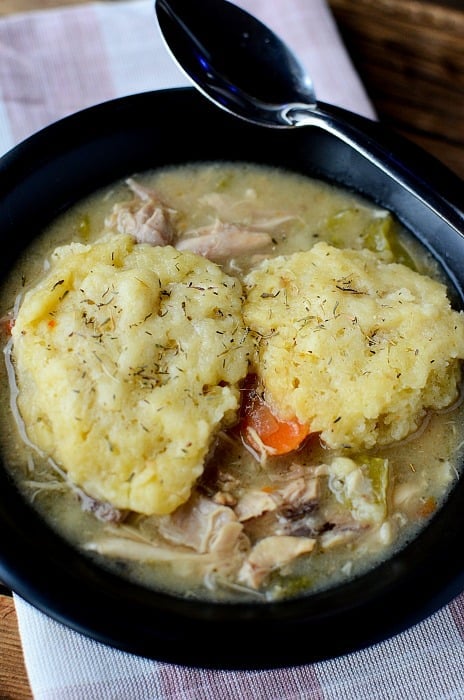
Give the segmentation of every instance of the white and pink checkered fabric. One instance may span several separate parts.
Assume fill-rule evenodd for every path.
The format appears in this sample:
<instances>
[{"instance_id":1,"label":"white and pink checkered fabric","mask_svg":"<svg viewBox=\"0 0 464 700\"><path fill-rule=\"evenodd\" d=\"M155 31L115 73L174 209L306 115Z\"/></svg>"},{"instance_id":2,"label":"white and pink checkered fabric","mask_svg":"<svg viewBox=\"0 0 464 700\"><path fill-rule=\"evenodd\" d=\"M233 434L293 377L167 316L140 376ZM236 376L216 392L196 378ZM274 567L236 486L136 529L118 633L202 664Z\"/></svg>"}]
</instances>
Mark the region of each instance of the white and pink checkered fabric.
<instances>
[{"instance_id":1,"label":"white and pink checkered fabric","mask_svg":"<svg viewBox=\"0 0 464 700\"><path fill-rule=\"evenodd\" d=\"M35 700L369 700L460 700L464 698L464 594L412 629L382 643L350 655L305 666L258 672L228 672L196 669L155 662L106 647L58 624L15 595L15 600L26 664ZM156 27L152 0L118 0L15 15L0 19L0 155L45 125L82 108L123 95L189 84L167 53ZM319 99L373 117L373 109L343 45L325 0L236 0L241 5L268 24L293 47L312 76Z\"/></svg>"}]
</instances>

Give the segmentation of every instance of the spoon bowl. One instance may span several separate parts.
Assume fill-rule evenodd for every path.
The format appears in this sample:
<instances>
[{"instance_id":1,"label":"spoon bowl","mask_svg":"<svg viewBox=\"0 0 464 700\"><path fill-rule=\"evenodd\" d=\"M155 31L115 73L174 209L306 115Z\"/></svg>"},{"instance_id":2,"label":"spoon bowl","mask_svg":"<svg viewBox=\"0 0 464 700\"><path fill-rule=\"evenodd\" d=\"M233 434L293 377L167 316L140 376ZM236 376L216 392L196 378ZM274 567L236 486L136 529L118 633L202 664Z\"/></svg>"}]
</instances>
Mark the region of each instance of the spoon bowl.
<instances>
[{"instance_id":1,"label":"spoon bowl","mask_svg":"<svg viewBox=\"0 0 464 700\"><path fill-rule=\"evenodd\" d=\"M181 68L201 92L222 108L248 121L275 128L299 125L300 119L293 121L293 114L300 114L310 107L316 107L316 98L312 81L296 57L281 40L270 29L244 10L229 2L213 0L204 0L200 3L187 3L182 0L156 0L156 13L164 40Z\"/></svg>"}]
</instances>

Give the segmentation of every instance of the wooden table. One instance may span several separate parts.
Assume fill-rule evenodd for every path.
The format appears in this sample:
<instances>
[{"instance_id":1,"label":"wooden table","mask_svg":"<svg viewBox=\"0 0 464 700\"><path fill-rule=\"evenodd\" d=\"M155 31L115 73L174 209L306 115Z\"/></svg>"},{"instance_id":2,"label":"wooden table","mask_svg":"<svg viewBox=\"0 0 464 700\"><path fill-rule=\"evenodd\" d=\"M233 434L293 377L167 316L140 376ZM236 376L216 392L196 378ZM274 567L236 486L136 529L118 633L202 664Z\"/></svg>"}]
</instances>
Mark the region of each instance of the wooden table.
<instances>
[{"instance_id":1,"label":"wooden table","mask_svg":"<svg viewBox=\"0 0 464 700\"><path fill-rule=\"evenodd\" d=\"M30 689L23 657L18 631L17 621L13 599L7 592L1 592L0 598L0 700L29 700L33 697Z\"/></svg>"},{"instance_id":2,"label":"wooden table","mask_svg":"<svg viewBox=\"0 0 464 700\"><path fill-rule=\"evenodd\" d=\"M464 179L464 3L460 0L355 0L328 0L335 16L346 45L381 120L430 152Z\"/></svg>"},{"instance_id":3,"label":"wooden table","mask_svg":"<svg viewBox=\"0 0 464 700\"><path fill-rule=\"evenodd\" d=\"M328 0L338 24L340 31L380 119L430 152L464 178L464 8L462 0L354 0ZM12 596L0 587L0 700L28 700L32 697L25 669ZM90 0L0 0L0 15L23 11L75 4Z\"/></svg>"}]
</instances>

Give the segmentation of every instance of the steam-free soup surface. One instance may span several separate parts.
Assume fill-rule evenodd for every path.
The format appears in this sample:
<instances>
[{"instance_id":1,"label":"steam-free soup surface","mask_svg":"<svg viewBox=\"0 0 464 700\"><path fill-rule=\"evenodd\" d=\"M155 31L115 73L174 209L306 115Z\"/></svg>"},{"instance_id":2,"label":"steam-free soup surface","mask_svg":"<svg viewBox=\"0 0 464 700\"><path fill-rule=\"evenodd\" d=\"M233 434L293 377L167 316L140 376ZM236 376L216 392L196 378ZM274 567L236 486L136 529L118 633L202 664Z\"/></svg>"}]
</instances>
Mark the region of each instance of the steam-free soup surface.
<instances>
[{"instance_id":1,"label":"steam-free soup surface","mask_svg":"<svg viewBox=\"0 0 464 700\"><path fill-rule=\"evenodd\" d=\"M87 556L140 583L178 595L225 601L277 599L308 594L361 574L413 538L444 501L457 475L462 437L461 362L464 356L464 320L451 306L437 265L389 213L349 193L296 174L247 164L192 164L138 174L84 200L51 226L18 264L3 292L5 364L2 435L7 461L21 490L48 522Z\"/></svg>"}]
</instances>

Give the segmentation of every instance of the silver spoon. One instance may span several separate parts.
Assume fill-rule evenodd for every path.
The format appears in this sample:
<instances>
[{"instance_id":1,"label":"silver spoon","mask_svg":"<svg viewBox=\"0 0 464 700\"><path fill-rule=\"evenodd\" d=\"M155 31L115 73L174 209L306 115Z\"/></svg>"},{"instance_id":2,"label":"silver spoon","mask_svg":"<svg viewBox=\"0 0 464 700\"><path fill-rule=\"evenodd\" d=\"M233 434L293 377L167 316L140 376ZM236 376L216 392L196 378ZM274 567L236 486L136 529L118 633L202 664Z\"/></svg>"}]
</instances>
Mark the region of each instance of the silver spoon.
<instances>
[{"instance_id":1,"label":"silver spoon","mask_svg":"<svg viewBox=\"0 0 464 700\"><path fill-rule=\"evenodd\" d=\"M461 234L464 227L463 215L453 205L437 195L424 181L390 152L389 148L371 136L365 126L367 120L343 109L317 101L312 81L288 46L266 26L244 10L226 0L155 0L155 8L161 34L169 50L180 67L198 89L218 106L232 114L254 124L275 128L310 126L322 129L346 143L407 190Z\"/></svg>"}]
</instances>

